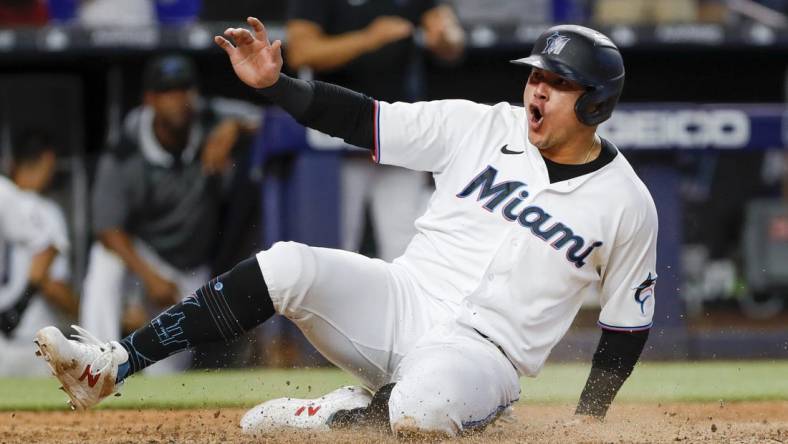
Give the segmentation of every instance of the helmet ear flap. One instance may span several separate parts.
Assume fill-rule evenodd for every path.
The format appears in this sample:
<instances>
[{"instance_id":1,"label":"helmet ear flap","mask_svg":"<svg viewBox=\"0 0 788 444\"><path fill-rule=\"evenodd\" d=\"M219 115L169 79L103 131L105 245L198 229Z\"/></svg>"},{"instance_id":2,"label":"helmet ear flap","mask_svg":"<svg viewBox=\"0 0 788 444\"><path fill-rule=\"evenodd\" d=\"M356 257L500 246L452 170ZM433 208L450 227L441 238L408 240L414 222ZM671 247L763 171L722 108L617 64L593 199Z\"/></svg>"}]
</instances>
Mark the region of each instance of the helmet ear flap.
<instances>
[{"instance_id":1,"label":"helmet ear flap","mask_svg":"<svg viewBox=\"0 0 788 444\"><path fill-rule=\"evenodd\" d=\"M596 125L607 119L608 115L604 115L603 109L605 108L604 103L600 101L604 99L598 90L591 90L593 91L588 91L579 97L575 105L575 112L579 121L585 125L592 126Z\"/></svg>"},{"instance_id":2,"label":"helmet ear flap","mask_svg":"<svg viewBox=\"0 0 788 444\"><path fill-rule=\"evenodd\" d=\"M583 94L578 99L575 105L575 112L577 117L580 122L586 125L591 126L597 125L609 119L619 99L619 95L615 93L611 94L611 87L609 86L588 91ZM617 87L618 91L620 91L620 87Z\"/></svg>"},{"instance_id":3,"label":"helmet ear flap","mask_svg":"<svg viewBox=\"0 0 788 444\"><path fill-rule=\"evenodd\" d=\"M594 111L593 107L593 103L590 103L589 96L593 91L587 91L578 98L575 104L575 113L577 118L582 124L592 126L589 123L588 118L589 114Z\"/></svg>"}]
</instances>

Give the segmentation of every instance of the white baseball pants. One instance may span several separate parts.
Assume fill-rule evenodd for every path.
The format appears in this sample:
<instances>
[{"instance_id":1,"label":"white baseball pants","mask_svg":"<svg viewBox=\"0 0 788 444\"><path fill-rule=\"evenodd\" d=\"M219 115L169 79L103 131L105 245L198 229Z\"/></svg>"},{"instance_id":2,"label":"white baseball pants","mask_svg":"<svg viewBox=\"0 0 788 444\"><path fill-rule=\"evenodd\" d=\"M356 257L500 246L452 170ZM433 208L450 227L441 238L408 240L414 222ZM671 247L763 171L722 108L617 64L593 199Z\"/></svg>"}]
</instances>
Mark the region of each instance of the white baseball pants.
<instances>
[{"instance_id":1,"label":"white baseball pants","mask_svg":"<svg viewBox=\"0 0 788 444\"><path fill-rule=\"evenodd\" d=\"M258 253L257 258L276 310L294 322L311 342L328 360L359 378L370 388L376 389L390 382L396 382L389 403L392 431L438 432L453 435L485 425L504 409L519 398L520 387L517 373L512 365L498 348L475 331L453 322L459 306L422 292L419 283L399 266L345 251L312 247L292 242L279 242L269 250Z\"/></svg>"}]
</instances>

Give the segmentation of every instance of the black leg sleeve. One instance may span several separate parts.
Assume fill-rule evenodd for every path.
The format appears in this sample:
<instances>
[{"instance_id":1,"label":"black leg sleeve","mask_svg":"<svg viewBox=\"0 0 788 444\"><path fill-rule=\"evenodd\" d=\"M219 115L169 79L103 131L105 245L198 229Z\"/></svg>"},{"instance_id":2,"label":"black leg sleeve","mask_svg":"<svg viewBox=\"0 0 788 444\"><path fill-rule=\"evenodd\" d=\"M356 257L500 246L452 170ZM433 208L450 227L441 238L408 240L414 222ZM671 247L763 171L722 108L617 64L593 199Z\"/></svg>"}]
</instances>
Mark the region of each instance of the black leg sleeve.
<instances>
[{"instance_id":1,"label":"black leg sleeve","mask_svg":"<svg viewBox=\"0 0 788 444\"><path fill-rule=\"evenodd\" d=\"M119 379L124 378L168 356L200 344L222 340L228 342L271 317L275 311L256 258L252 257L239 263L231 270L211 280L184 299L157 316L146 325L120 341L129 354L128 368L123 368Z\"/></svg>"},{"instance_id":2,"label":"black leg sleeve","mask_svg":"<svg viewBox=\"0 0 788 444\"><path fill-rule=\"evenodd\" d=\"M641 354L648 337L648 331L640 332L617 332L604 330L593 358L592 368L586 384L580 398L575 414L589 415L601 418L605 416L608 409L620 388L631 373Z\"/></svg>"},{"instance_id":3,"label":"black leg sleeve","mask_svg":"<svg viewBox=\"0 0 788 444\"><path fill-rule=\"evenodd\" d=\"M329 427L333 429L343 429L361 426L369 426L384 430L389 428L389 400L393 389L396 383L389 383L380 388L374 395L369 406L347 410L338 410L328 421Z\"/></svg>"}]
</instances>

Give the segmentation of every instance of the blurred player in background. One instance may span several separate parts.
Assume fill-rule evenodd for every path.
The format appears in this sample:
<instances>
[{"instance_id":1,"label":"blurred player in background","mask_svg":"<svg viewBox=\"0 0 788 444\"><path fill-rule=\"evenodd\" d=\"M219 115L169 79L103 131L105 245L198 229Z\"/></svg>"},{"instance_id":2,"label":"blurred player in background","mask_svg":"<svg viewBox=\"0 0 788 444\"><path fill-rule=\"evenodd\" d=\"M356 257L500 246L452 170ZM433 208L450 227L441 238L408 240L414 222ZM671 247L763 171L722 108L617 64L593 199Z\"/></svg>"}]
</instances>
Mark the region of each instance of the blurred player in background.
<instances>
[{"instance_id":1,"label":"blurred player in background","mask_svg":"<svg viewBox=\"0 0 788 444\"><path fill-rule=\"evenodd\" d=\"M147 304L153 313L180 300L180 296L196 289L208 278L219 232L220 208L232 151L242 134L255 131L260 121L260 109L245 103L223 99L202 99L198 93L196 69L190 60L181 56L169 55L150 61L144 72L144 106L132 110L126 118L120 142L101 157L93 190L93 228L98 241L92 245L81 310L81 324L105 337L120 338L124 297L140 287L144 288Z\"/></svg>"},{"instance_id":2,"label":"blurred player in background","mask_svg":"<svg viewBox=\"0 0 788 444\"><path fill-rule=\"evenodd\" d=\"M68 238L65 217L57 204L40 195L47 189L55 172L56 154L46 137L36 132L27 132L14 142L12 184L4 178L0 178L0 204L2 208L0 235L0 375L8 376L17 375L47 374L47 367L32 356L28 338L45 325L60 324L63 317L76 319L78 302L69 285L70 269L67 256Z\"/></svg>"},{"instance_id":3,"label":"blurred player in background","mask_svg":"<svg viewBox=\"0 0 788 444\"><path fill-rule=\"evenodd\" d=\"M409 0L358 1L336 0L291 0L287 27L287 62L294 69L312 69L315 79L340 85L389 102L423 100L425 86L422 51L417 45L419 38L430 53L445 62L456 62L464 51L464 34L452 9L433 0ZM379 167L370 162L366 151L360 149L347 152L342 164L341 205L341 234L342 250L360 251L364 233L365 209L369 207L375 242L376 256L388 261L400 256L415 233L413 222L424 210L432 190L427 176L423 173L394 167ZM397 199L384 199L396 191Z\"/></svg>"}]
</instances>

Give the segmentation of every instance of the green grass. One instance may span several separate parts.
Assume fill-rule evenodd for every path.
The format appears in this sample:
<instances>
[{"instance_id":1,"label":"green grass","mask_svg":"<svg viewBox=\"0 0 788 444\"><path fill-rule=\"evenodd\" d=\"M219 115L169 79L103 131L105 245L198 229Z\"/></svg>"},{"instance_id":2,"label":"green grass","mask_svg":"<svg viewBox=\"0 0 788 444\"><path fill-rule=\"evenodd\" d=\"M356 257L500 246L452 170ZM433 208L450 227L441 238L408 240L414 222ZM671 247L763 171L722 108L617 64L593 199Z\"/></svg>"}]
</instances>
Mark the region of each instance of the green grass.
<instances>
[{"instance_id":1,"label":"green grass","mask_svg":"<svg viewBox=\"0 0 788 444\"><path fill-rule=\"evenodd\" d=\"M178 375L154 377L137 376L130 379L123 388L121 397L113 397L102 404L102 408L133 409L146 408L247 407L273 397L316 397L339 386L354 383L353 378L337 370L329 369L311 369L307 370L263 370L192 372ZM788 400L788 361L768 362L735 362L670 363L644 363L637 368L618 396L619 401L663 402L743 401L748 400ZM553 403L574 402L582 389L589 369L587 364L554 364L546 367L538 378L522 378L522 401L530 403ZM0 379L0 410L34 410L65 409L65 394L57 390L58 383L54 378L40 379L17 379Z\"/></svg>"},{"instance_id":2,"label":"green grass","mask_svg":"<svg viewBox=\"0 0 788 444\"><path fill-rule=\"evenodd\" d=\"M780 361L749 361L660 363L646 362L637 367L616 398L622 401L649 402L700 402L717 401L788 400L788 360ZM523 400L538 402L560 402L575 401L582 390L589 370L588 365L548 365L536 379L521 378Z\"/></svg>"}]
</instances>

